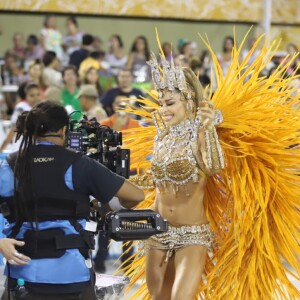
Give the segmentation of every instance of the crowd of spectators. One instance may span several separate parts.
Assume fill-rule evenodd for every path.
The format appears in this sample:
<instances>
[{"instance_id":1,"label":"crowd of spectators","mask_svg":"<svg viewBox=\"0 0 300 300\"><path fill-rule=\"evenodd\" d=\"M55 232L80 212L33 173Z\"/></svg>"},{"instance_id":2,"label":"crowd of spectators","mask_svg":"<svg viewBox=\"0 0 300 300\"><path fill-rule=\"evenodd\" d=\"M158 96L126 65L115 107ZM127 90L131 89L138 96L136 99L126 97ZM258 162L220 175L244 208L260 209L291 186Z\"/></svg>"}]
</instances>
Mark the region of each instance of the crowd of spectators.
<instances>
[{"instance_id":1,"label":"crowd of spectators","mask_svg":"<svg viewBox=\"0 0 300 300\"><path fill-rule=\"evenodd\" d=\"M124 41L120 35L114 34L110 37L107 52L103 47L104 42L98 37L85 32L80 27L76 18L72 16L66 18L66 31L64 36L57 28L55 15L48 15L39 33L30 35L26 37L20 32L15 33L12 39L12 47L3 54L3 63L0 67L1 74L2 96L0 108L1 119L9 120L17 110L20 114L19 102L24 102L29 105L20 105L25 109L31 109L25 91L27 85L37 84L39 91L40 101L51 99L62 103L70 114L74 111L80 111L73 114L71 118L78 119L82 118L80 112L119 129L130 128L129 122L132 118L117 119L117 125L112 123L116 118L115 109L120 103L122 98L132 98L131 104L135 105L135 99L142 97L145 91L151 89L151 71L148 62L150 54L147 38L143 36L137 36L132 43L129 53L125 52ZM208 51L197 52L197 43L180 38L176 47L172 47L169 41L162 43L162 49L167 60L174 59L176 63L190 67L198 76L203 86L211 85L214 90L216 86L213 73L211 57ZM230 66L234 41L233 37L227 36L224 40L222 49L217 55L222 70L225 75ZM270 68L265 70L262 76L270 76L277 67L281 60L282 56L270 64ZM286 53L292 57L298 50L296 45L289 44ZM242 52L241 59L247 55L255 40L250 38L248 48ZM293 73L299 65L300 58L298 57L288 72ZM253 62L259 53L257 49L252 55L249 62ZM18 89L17 93L8 92L12 86Z\"/></svg>"}]
</instances>

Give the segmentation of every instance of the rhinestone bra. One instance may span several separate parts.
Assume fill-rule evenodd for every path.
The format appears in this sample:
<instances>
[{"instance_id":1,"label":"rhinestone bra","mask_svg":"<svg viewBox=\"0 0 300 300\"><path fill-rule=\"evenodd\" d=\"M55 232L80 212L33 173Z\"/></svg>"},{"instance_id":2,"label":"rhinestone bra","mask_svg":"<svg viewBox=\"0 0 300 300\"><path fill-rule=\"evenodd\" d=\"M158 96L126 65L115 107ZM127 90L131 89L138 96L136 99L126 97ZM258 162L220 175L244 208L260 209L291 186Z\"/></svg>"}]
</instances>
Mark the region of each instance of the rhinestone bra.
<instances>
[{"instance_id":1,"label":"rhinestone bra","mask_svg":"<svg viewBox=\"0 0 300 300\"><path fill-rule=\"evenodd\" d=\"M153 156L151 163L151 172L154 178L155 183L158 188L160 184L165 184L168 182L176 186L187 184L192 179L194 183L199 181L199 176L204 174L201 170L203 166L203 162L200 156L195 154L199 151L197 143L199 124L197 121L184 120L184 121L174 126L170 126L168 133L164 135L160 134L155 137L155 140Z\"/></svg>"}]
</instances>

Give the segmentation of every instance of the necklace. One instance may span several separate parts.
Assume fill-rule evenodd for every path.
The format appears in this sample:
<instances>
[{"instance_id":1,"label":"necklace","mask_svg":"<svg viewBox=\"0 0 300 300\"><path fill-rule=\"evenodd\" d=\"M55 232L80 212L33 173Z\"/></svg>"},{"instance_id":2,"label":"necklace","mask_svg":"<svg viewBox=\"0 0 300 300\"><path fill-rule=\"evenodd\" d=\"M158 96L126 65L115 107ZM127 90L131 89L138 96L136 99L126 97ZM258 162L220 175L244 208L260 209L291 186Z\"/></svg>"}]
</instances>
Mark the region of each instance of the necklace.
<instances>
[{"instance_id":1,"label":"necklace","mask_svg":"<svg viewBox=\"0 0 300 300\"><path fill-rule=\"evenodd\" d=\"M186 118L185 120L173 126L169 127L167 132L158 135L155 141L154 150L152 161L152 172L155 178L157 187L161 184L165 185L168 181L174 186L185 185L189 180L193 179L194 183L198 181L199 168L196 160L193 154L193 146L197 142L199 126L196 120L192 121Z\"/></svg>"}]
</instances>

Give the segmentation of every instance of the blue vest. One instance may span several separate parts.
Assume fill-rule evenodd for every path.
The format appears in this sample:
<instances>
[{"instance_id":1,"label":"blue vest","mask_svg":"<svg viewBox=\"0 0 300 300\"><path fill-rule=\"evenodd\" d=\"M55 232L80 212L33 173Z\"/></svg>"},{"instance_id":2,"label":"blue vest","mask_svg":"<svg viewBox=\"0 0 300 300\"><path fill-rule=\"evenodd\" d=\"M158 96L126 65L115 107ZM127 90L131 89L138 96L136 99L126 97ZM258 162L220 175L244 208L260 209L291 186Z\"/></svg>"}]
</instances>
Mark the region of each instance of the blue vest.
<instances>
[{"instance_id":1,"label":"blue vest","mask_svg":"<svg viewBox=\"0 0 300 300\"><path fill-rule=\"evenodd\" d=\"M33 188L40 198L46 195L54 198L57 194L57 199L62 193L64 197L81 199L89 207L88 195L76 195L73 185L72 178L72 162L75 156L66 162L66 155L68 150L48 143L43 143L43 145L35 147L36 152L34 154L36 166L33 166ZM67 249L61 257L55 258L46 258L32 259L27 266L10 266L10 277L15 279L22 278L26 281L32 283L55 284L69 284L90 281L90 269L86 266L86 261L78 249ZM48 221L44 215L43 221L39 221L39 231L54 229L62 229L65 235L74 234L78 235L78 232L70 222L67 216L64 220L63 215L56 219L50 218ZM0 166L0 196L10 198L13 194L13 180L14 176L12 170L7 161L3 161ZM51 165L45 167L45 172L35 171L43 168L43 162L47 162L52 160L40 159L46 157L52 157L58 160L63 156L65 161L57 164L63 165L62 169L57 170L57 177L55 171L55 167L51 169ZM23 239L26 232L32 230L32 222L27 221L23 222L16 235L16 239ZM8 223L3 231L8 237L11 233L15 223ZM77 222L85 229L86 220L82 218L77 218ZM55 209L52 209L55 217ZM7 267L4 274L7 275ZM66 189L62 192L63 186ZM22 248L20 248L19 252L22 252Z\"/></svg>"}]
</instances>

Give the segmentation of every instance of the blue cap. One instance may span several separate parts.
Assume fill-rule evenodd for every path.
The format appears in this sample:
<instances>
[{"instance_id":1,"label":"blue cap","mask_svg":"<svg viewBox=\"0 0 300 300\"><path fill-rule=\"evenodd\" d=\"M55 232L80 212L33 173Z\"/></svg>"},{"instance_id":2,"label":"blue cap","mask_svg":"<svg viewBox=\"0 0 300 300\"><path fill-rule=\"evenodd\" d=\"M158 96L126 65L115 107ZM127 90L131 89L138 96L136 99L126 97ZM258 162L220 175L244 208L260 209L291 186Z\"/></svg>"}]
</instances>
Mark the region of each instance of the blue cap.
<instances>
[{"instance_id":1,"label":"blue cap","mask_svg":"<svg viewBox=\"0 0 300 300\"><path fill-rule=\"evenodd\" d=\"M25 282L23 278L19 278L18 280L17 278L17 285L20 286L24 286L25 284Z\"/></svg>"}]
</instances>

